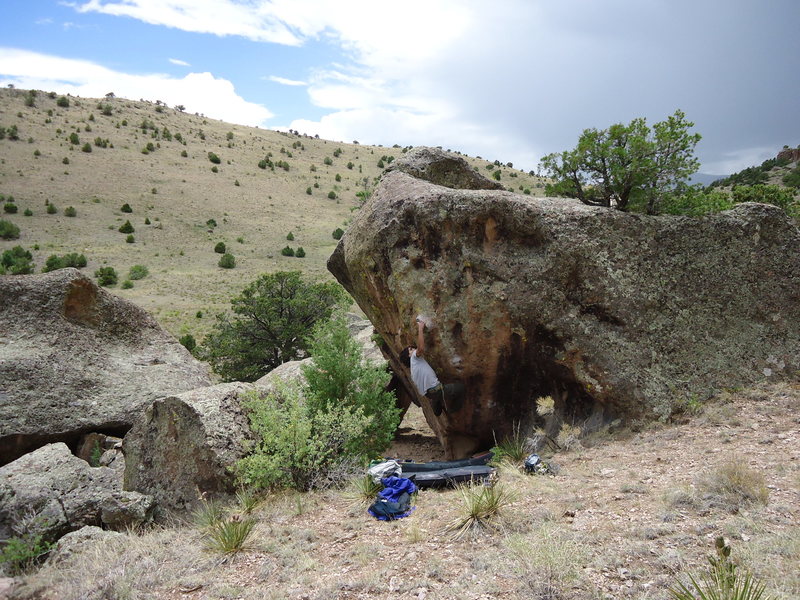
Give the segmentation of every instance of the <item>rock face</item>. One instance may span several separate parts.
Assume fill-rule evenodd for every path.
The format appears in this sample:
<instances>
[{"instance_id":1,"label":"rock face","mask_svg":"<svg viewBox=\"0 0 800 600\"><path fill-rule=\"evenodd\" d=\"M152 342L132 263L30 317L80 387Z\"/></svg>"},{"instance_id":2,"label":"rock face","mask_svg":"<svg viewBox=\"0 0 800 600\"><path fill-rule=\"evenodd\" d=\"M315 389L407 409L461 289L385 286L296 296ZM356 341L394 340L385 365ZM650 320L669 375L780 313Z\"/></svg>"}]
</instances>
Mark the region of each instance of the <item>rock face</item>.
<instances>
[{"instance_id":1,"label":"rock face","mask_svg":"<svg viewBox=\"0 0 800 600\"><path fill-rule=\"evenodd\" d=\"M182 511L195 507L203 496L210 498L227 495L234 491L234 478L229 468L244 455L247 441L252 438L247 417L240 403L240 395L256 389L254 385L236 382L212 386L158 399L143 412L123 440L125 459L124 488L152 495L157 499L159 516L165 512Z\"/></svg>"},{"instance_id":2,"label":"rock face","mask_svg":"<svg viewBox=\"0 0 800 600\"><path fill-rule=\"evenodd\" d=\"M129 428L135 415L156 398L211 384L206 366L195 359L144 310L103 290L75 269L64 269L41 275L19 276L0 276L0 465L48 442L61 441L75 445L82 434L92 431L121 434Z\"/></svg>"},{"instance_id":3,"label":"rock face","mask_svg":"<svg viewBox=\"0 0 800 600\"><path fill-rule=\"evenodd\" d=\"M502 191L455 189L441 185L470 180L472 169L463 161L426 148L395 161L366 205L360 210L329 260L328 267L359 304L384 339L389 360L409 393L414 393L408 372L397 360L401 348L415 342L414 317L420 313L432 318L435 326L426 333L427 358L443 382L462 381L467 389L462 410L435 418L426 399L422 401L426 417L451 457L458 458L509 433L514 425L541 423L535 412L535 399L552 395L559 420L595 427L614 418L637 419L664 418L690 396L703 397L717 386L730 386L797 369L800 358L800 231L781 210L767 205L743 204L730 211L700 219L629 214L555 198L532 198ZM469 173L454 176L419 166L424 160ZM426 181L413 175L434 172Z\"/></svg>"},{"instance_id":4,"label":"rock face","mask_svg":"<svg viewBox=\"0 0 800 600\"><path fill-rule=\"evenodd\" d=\"M118 476L108 467L92 468L84 461L74 456L64 443L48 444L0 468L0 540L27 533L42 534L44 540L55 541L65 534L88 525L124 526L141 524L149 520L153 499L141 494L121 491Z\"/></svg>"}]
</instances>

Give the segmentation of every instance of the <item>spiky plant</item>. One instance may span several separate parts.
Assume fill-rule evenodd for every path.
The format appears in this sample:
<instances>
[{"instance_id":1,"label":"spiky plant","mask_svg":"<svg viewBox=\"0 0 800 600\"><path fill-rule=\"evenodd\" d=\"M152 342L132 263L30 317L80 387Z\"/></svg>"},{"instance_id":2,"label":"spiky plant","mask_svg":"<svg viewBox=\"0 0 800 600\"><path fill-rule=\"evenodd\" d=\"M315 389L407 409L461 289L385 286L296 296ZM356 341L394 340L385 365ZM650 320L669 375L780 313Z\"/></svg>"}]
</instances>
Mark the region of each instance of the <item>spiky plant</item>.
<instances>
[{"instance_id":1,"label":"spiky plant","mask_svg":"<svg viewBox=\"0 0 800 600\"><path fill-rule=\"evenodd\" d=\"M454 538L458 539L470 533L493 527L493 522L501 513L503 509L515 500L515 494L501 484L487 485L483 482L473 482L462 485L457 488L462 501L459 507L459 515L447 526L447 530L453 533Z\"/></svg>"},{"instance_id":2,"label":"spiky plant","mask_svg":"<svg viewBox=\"0 0 800 600\"><path fill-rule=\"evenodd\" d=\"M243 549L246 541L250 535L256 523L256 519L249 517L242 517L238 515L232 515L229 519L221 521L208 528L206 534L206 542L207 546L210 550L224 554L230 554L238 552Z\"/></svg>"}]
</instances>

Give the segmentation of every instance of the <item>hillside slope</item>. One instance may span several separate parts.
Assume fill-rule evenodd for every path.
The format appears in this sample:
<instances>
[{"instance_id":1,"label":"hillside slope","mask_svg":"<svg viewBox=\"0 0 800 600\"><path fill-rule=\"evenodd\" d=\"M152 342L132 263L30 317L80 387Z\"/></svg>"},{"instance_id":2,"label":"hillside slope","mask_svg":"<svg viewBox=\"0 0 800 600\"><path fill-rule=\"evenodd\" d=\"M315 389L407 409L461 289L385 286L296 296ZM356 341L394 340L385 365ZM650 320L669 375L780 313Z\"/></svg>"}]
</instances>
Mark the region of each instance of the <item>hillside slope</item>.
<instances>
[{"instance_id":1,"label":"hillside slope","mask_svg":"<svg viewBox=\"0 0 800 600\"><path fill-rule=\"evenodd\" d=\"M13 196L19 212L0 216L21 228L19 240L0 240L0 252L19 244L32 251L39 272L50 254L84 253L89 262L84 271L91 275L100 266L114 266L123 281L132 265L147 265L150 275L127 290L115 285L113 291L148 310L175 335L190 332L199 338L212 325L211 313L227 308L230 298L264 271L299 269L313 277L330 278L324 264L336 244L332 231L345 225L360 203L356 193L370 190L389 158L399 156L403 149L340 143L301 135L233 125L148 102L117 98L91 99L68 97L69 107L60 106L56 95L37 91L31 103L29 91L6 89L0 91L0 128L16 127L18 140L0 139L0 195ZM502 165L467 158L487 176L498 170L503 184L517 192L543 193L543 184L538 178ZM220 269L214 247L221 240L236 258L235 269ZM306 258L284 257L280 250L286 246L305 249ZM135 228L133 244L118 229L128 219ZM70 205L76 209L77 217L65 217L63 210ZM258 168L261 160L271 160L274 168ZM56 214L46 213L46 202L56 206ZM209 152L219 156L219 164L211 163ZM131 214L120 211L126 202L132 209ZM76 145L69 141L73 133L79 137ZM216 228L206 225L213 218Z\"/></svg>"}]
</instances>

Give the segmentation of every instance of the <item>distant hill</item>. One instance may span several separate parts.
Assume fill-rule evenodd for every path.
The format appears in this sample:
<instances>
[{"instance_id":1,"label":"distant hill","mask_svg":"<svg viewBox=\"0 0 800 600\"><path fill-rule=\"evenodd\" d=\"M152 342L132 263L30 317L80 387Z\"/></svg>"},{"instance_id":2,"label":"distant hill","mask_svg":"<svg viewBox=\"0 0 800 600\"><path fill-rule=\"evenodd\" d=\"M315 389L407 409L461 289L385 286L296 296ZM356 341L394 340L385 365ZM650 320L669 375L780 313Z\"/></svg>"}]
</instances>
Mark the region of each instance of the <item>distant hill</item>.
<instances>
[{"instance_id":1,"label":"distant hill","mask_svg":"<svg viewBox=\"0 0 800 600\"><path fill-rule=\"evenodd\" d=\"M800 149L791 149L786 147L776 154L775 158L765 160L761 165L749 167L726 177L720 178L708 185L714 187L730 187L736 185L748 185L769 184L793 188L796 195L800 187Z\"/></svg>"},{"instance_id":2,"label":"distant hill","mask_svg":"<svg viewBox=\"0 0 800 600\"><path fill-rule=\"evenodd\" d=\"M726 176L719 175L715 175L703 173L696 173L690 177L689 183L694 184L700 184L704 186L710 185L714 182Z\"/></svg>"},{"instance_id":3,"label":"distant hill","mask_svg":"<svg viewBox=\"0 0 800 600\"><path fill-rule=\"evenodd\" d=\"M148 310L175 335L191 333L199 339L212 326L214 313L227 308L231 297L263 272L299 269L316 278L330 278L324 265L337 243L331 232L345 227L362 202L356 194L369 193L383 168L406 149L338 142L226 123L159 104L113 97L99 99L60 97L51 93L2 88L0 98L0 195L13 197L17 212L0 215L21 229L19 240L0 240L0 252L19 244L32 252L39 272L50 255L77 252L87 256L86 274L92 275L101 265L115 267L122 283L133 265L146 265L150 274L125 290L118 284L110 289ZM487 177L496 173L508 190L543 195L544 180L495 161L464 157ZM221 241L235 257L235 269L220 269L215 246ZM282 248L304 248L305 258L282 256ZM132 244L118 229L128 220L134 227ZM67 206L75 208L75 217L64 216ZM133 212L122 212L127 203Z\"/></svg>"}]
</instances>

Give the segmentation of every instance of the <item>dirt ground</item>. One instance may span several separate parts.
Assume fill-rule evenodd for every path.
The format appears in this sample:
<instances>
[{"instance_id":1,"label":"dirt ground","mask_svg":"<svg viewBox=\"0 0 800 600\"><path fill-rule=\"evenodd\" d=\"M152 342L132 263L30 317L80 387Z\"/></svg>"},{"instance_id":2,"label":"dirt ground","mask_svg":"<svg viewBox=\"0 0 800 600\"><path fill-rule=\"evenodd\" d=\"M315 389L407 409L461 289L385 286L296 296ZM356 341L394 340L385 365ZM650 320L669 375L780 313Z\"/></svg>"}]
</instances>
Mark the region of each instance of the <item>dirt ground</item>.
<instances>
[{"instance_id":1,"label":"dirt ground","mask_svg":"<svg viewBox=\"0 0 800 600\"><path fill-rule=\"evenodd\" d=\"M670 587L704 571L718 535L731 544L733 561L765 583L771 598L785 600L800 598L800 385L784 383L721 395L684 421L589 437L547 458L560 469L556 476L529 476L513 466L502 466L495 486L509 495L492 526L456 540L446 527L458 517L464 502L459 490L420 491L412 516L395 522L377 522L366 513L367 504L346 491L331 490L304 494L289 492L269 496L255 512L256 526L243 551L226 557L207 550L207 534L193 526L166 528L82 548L80 554L58 564L49 564L25 580L14 597L68 600L103 598L186 600L290 598L307 600L384 598L449 599L618 599L667 600ZM440 458L432 437L413 409L393 450L399 457Z\"/></svg>"}]
</instances>

